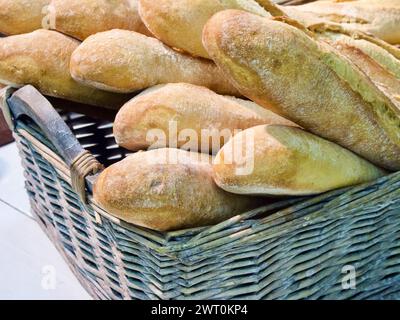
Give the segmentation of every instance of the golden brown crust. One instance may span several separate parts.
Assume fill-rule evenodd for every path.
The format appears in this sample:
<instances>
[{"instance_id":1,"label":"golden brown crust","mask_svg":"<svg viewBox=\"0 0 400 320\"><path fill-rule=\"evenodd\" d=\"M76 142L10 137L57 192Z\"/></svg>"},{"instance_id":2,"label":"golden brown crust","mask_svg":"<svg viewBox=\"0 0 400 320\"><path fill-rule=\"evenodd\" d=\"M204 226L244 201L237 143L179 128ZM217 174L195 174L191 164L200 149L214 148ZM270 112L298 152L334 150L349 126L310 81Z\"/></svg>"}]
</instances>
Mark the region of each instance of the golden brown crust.
<instances>
[{"instance_id":1,"label":"golden brown crust","mask_svg":"<svg viewBox=\"0 0 400 320\"><path fill-rule=\"evenodd\" d=\"M147 35L151 35L141 20L138 11L138 0L132 0L53 0L0 0L0 33L8 35L13 35L27 33L43 28L48 29L53 29L71 36L77 39L83 40L92 34L99 32L117 28L130 30L140 32Z\"/></svg>"},{"instance_id":2,"label":"golden brown crust","mask_svg":"<svg viewBox=\"0 0 400 320\"><path fill-rule=\"evenodd\" d=\"M251 209L260 204L259 199L230 194L218 188L212 178L212 158L204 153L200 159L198 154L176 149L159 149L146 152L140 152L130 156L120 162L113 165L100 174L94 186L94 199L109 212L124 221L159 231L167 231L215 224L236 215ZM173 159L179 159L175 163Z\"/></svg>"},{"instance_id":3,"label":"golden brown crust","mask_svg":"<svg viewBox=\"0 0 400 320\"><path fill-rule=\"evenodd\" d=\"M381 39L375 36L366 33L361 31L353 30L346 28L341 25L336 23L324 22L319 22L308 27L309 30L317 33L330 32L339 33L353 38L359 40L364 40L373 45L380 47L397 59L400 60L400 50L397 45L392 45Z\"/></svg>"},{"instance_id":4,"label":"golden brown crust","mask_svg":"<svg viewBox=\"0 0 400 320\"><path fill-rule=\"evenodd\" d=\"M355 38L345 34L334 32L327 31L325 32L315 34L320 39L328 39L328 41L339 46L342 44L344 45L353 47L358 49L378 63L379 65L392 74L398 79L400 79L400 52L397 48L393 47L390 53L385 46L383 47L365 39ZM399 58L396 58L397 55Z\"/></svg>"},{"instance_id":5,"label":"golden brown crust","mask_svg":"<svg viewBox=\"0 0 400 320\"><path fill-rule=\"evenodd\" d=\"M239 9L248 11L259 15L268 16L268 13L259 6L255 0L224 0L220 1L210 0L139 0L139 13L149 30L159 39L171 47L180 49L193 55L205 58L209 58L207 53L202 44L202 30L207 21L217 12L228 9Z\"/></svg>"},{"instance_id":6,"label":"golden brown crust","mask_svg":"<svg viewBox=\"0 0 400 320\"><path fill-rule=\"evenodd\" d=\"M69 63L72 52L78 47L79 43L78 41L55 31L43 30L38 30L31 33L0 38L0 82L18 87L29 84L33 85L44 94L86 104L96 105L111 108L117 108L121 107L123 103L129 99L127 95L114 94L83 86L72 79L69 72Z\"/></svg>"},{"instance_id":7,"label":"golden brown crust","mask_svg":"<svg viewBox=\"0 0 400 320\"><path fill-rule=\"evenodd\" d=\"M340 40L330 41L326 41L339 51L344 56L350 60L371 79L371 80L390 100L400 111L400 79L373 59L373 58L357 47L346 41Z\"/></svg>"},{"instance_id":8,"label":"golden brown crust","mask_svg":"<svg viewBox=\"0 0 400 320\"><path fill-rule=\"evenodd\" d=\"M116 29L91 36L85 40L73 54L71 60L70 68L73 78L84 84L107 90L118 92L132 92L160 84L184 82L207 87L218 93L238 96L240 94L223 75L215 64L210 61L196 58L177 52L162 44L159 40L145 36L136 32Z\"/></svg>"},{"instance_id":9,"label":"golden brown crust","mask_svg":"<svg viewBox=\"0 0 400 320\"><path fill-rule=\"evenodd\" d=\"M340 2L332 0L326 1L316 1L304 5L292 7L294 9L313 14L320 18L340 24L346 28L352 30L357 30L370 33L390 43L400 43L400 2L396 0L380 0L350 1Z\"/></svg>"},{"instance_id":10,"label":"golden brown crust","mask_svg":"<svg viewBox=\"0 0 400 320\"><path fill-rule=\"evenodd\" d=\"M214 160L214 178L217 184L226 191L239 194L264 195L312 195L339 188L358 184L379 178L385 174L385 172L347 150L335 144L295 127L291 127L276 125L263 125L248 129L237 135L223 147ZM236 171L242 167L251 167L255 168L247 175L238 175ZM232 163L226 160L234 157L233 152L245 155L243 159L236 159ZM251 152L250 141L247 137L254 137L254 152Z\"/></svg>"},{"instance_id":11,"label":"golden brown crust","mask_svg":"<svg viewBox=\"0 0 400 320\"><path fill-rule=\"evenodd\" d=\"M160 130L166 138L161 141L157 141L157 147L178 147L186 150L216 153L238 130L243 130L261 124L278 124L295 125L289 121L263 108L252 102L236 98L221 96L206 88L183 83L158 86L147 90L124 105L117 115L114 124L114 135L118 144L127 149L134 151L146 149L156 143L148 136L153 129Z\"/></svg>"},{"instance_id":12,"label":"golden brown crust","mask_svg":"<svg viewBox=\"0 0 400 320\"><path fill-rule=\"evenodd\" d=\"M37 0L33 1L29 0L0 0L0 33L7 35L23 34L42 28L42 23L45 16L46 7L50 2L52 0Z\"/></svg>"},{"instance_id":13,"label":"golden brown crust","mask_svg":"<svg viewBox=\"0 0 400 320\"><path fill-rule=\"evenodd\" d=\"M205 27L203 38L206 48L217 64L221 67L243 94L254 101L291 120L310 131L348 148L378 165L394 170L400 169L399 109L353 64L326 44L316 42L300 30L286 24L239 11L230 10L219 13L212 18Z\"/></svg>"},{"instance_id":14,"label":"golden brown crust","mask_svg":"<svg viewBox=\"0 0 400 320\"><path fill-rule=\"evenodd\" d=\"M83 40L89 36L96 33L113 29L124 29L144 33L150 36L150 33L144 25L138 13L138 0L72 0L52 0L50 5L49 12L53 12L55 19L55 29L78 39Z\"/></svg>"}]
</instances>

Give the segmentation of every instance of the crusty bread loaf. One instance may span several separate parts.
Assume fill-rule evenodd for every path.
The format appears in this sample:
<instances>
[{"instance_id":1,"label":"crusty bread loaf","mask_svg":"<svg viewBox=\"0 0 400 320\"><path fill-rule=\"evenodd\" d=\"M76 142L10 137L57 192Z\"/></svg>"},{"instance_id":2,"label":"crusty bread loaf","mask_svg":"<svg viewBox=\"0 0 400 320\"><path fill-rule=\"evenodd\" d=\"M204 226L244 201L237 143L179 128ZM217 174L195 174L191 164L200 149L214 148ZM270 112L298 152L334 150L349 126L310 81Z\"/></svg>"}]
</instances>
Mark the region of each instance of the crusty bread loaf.
<instances>
[{"instance_id":1,"label":"crusty bread loaf","mask_svg":"<svg viewBox=\"0 0 400 320\"><path fill-rule=\"evenodd\" d=\"M204 153L200 158L199 154L176 149L158 149L152 151L136 153L113 165L100 174L94 186L94 199L107 211L124 221L159 231L167 231L215 224L260 205L260 199L230 194L218 188L212 179L212 158Z\"/></svg>"},{"instance_id":2,"label":"crusty bread loaf","mask_svg":"<svg viewBox=\"0 0 400 320\"><path fill-rule=\"evenodd\" d=\"M400 1L396 0L376 0L346 1L326 0L324 1L315 1L302 5L289 8L281 7L285 12L296 10L313 14L320 18L336 23L340 24L347 29L352 30L357 30L370 33L390 43L400 43ZM307 19L304 23L308 24Z\"/></svg>"},{"instance_id":3,"label":"crusty bread loaf","mask_svg":"<svg viewBox=\"0 0 400 320\"><path fill-rule=\"evenodd\" d=\"M194 58L175 51L164 45L158 40L135 32L116 29L91 36L82 43L72 55L70 68L73 78L82 83L101 89L117 92L132 92L160 84L184 82L207 87L218 93L233 95L239 95L238 91L230 84L213 62L206 60Z\"/></svg>"},{"instance_id":4,"label":"crusty bread loaf","mask_svg":"<svg viewBox=\"0 0 400 320\"><path fill-rule=\"evenodd\" d=\"M295 125L289 121L259 106L253 102L230 97L221 96L206 88L188 84L180 83L176 84L161 85L147 90L124 105L117 114L114 124L114 135L119 145L133 151L142 150L151 147L177 147L192 151L210 152L214 154L238 131L262 124L278 124ZM149 136L153 129L161 130L162 135L153 137Z\"/></svg>"},{"instance_id":5,"label":"crusty bread loaf","mask_svg":"<svg viewBox=\"0 0 400 320\"><path fill-rule=\"evenodd\" d=\"M42 28L42 23L46 13L46 7L50 2L52 0L35 0L31 1L27 0L0 0L0 33L7 35L11 35L27 33Z\"/></svg>"},{"instance_id":6,"label":"crusty bread loaf","mask_svg":"<svg viewBox=\"0 0 400 320\"><path fill-rule=\"evenodd\" d=\"M214 160L214 178L218 186L229 192L250 195L312 195L339 188L358 184L379 178L385 174L385 172L349 151L333 143L298 128L278 125L261 125L244 131L238 134L223 147ZM237 174L242 168L246 168L247 174ZM238 158L238 154L244 156Z\"/></svg>"},{"instance_id":7,"label":"crusty bread loaf","mask_svg":"<svg viewBox=\"0 0 400 320\"><path fill-rule=\"evenodd\" d=\"M139 13L149 30L159 39L169 46L183 50L195 56L209 58L207 53L202 44L202 31L205 24L214 14L220 11L228 9L239 9L248 11L259 15L268 16L268 13L254 0L225 0L221 1L209 0L139 0Z\"/></svg>"},{"instance_id":8,"label":"crusty bread loaf","mask_svg":"<svg viewBox=\"0 0 400 320\"><path fill-rule=\"evenodd\" d=\"M338 50L342 54L349 59L363 71L374 83L383 92L398 106L400 88L398 79L400 79L400 50L382 40L364 32L357 30L352 30L341 24L330 22L306 12L298 11L297 7L283 7L270 3L270 0L258 1L273 15L275 20L280 20L289 23L319 40L327 42ZM380 1L379 5L394 5L393 1ZM378 3L374 0L366 0L365 3L369 3L374 5ZM301 25L300 21L307 21ZM315 32L311 33L307 28Z\"/></svg>"},{"instance_id":9,"label":"crusty bread loaf","mask_svg":"<svg viewBox=\"0 0 400 320\"><path fill-rule=\"evenodd\" d=\"M96 33L113 29L123 29L130 30L150 35L150 33L144 25L138 13L138 0L83 0L52 0L49 9L49 13L54 14L55 22L55 29L78 39L83 40L89 36Z\"/></svg>"},{"instance_id":10,"label":"crusty bread loaf","mask_svg":"<svg viewBox=\"0 0 400 320\"><path fill-rule=\"evenodd\" d=\"M397 48L371 34L365 32L365 28L358 28L351 24L350 26L346 23L336 22L335 19L330 20L322 15L321 16L314 13L300 10L301 6L280 6L273 3L269 0L256 0L277 20L284 20L291 23L295 26L307 32L307 29L316 32L317 37L322 38L326 37L332 40L337 40L344 41L349 45L354 46L370 56L379 63L393 72L398 73L400 61L400 50ZM400 2L396 5L392 0L385 1L375 0L365 0L364 3L369 3L373 5L390 6L398 6ZM378 9L377 14L381 11Z\"/></svg>"},{"instance_id":11,"label":"crusty bread loaf","mask_svg":"<svg viewBox=\"0 0 400 320\"><path fill-rule=\"evenodd\" d=\"M69 70L69 63L72 52L78 47L79 43L78 41L55 31L43 30L38 30L31 33L0 38L0 83L18 87L23 85L30 84L34 86L44 94L86 104L95 105L111 108L119 108L130 98L126 95L116 94L102 91L81 85L74 81L70 75Z\"/></svg>"},{"instance_id":12,"label":"crusty bread loaf","mask_svg":"<svg viewBox=\"0 0 400 320\"><path fill-rule=\"evenodd\" d=\"M293 121L313 133L344 146L376 164L392 170L400 170L400 111L386 95L356 66L326 43L316 41L299 29L284 23L237 10L228 10L216 14L206 25L203 35L203 42L210 55L242 93L257 103Z\"/></svg>"},{"instance_id":13,"label":"crusty bread loaf","mask_svg":"<svg viewBox=\"0 0 400 320\"><path fill-rule=\"evenodd\" d=\"M357 48L374 60L384 68L391 73L397 78L400 79L400 50L393 46L390 53L387 48L380 46L365 39L354 38L348 35L337 32L328 32L317 33L316 35L318 39L327 40L333 45L338 48L343 45L349 47Z\"/></svg>"},{"instance_id":14,"label":"crusty bread loaf","mask_svg":"<svg viewBox=\"0 0 400 320\"><path fill-rule=\"evenodd\" d=\"M395 105L400 111L400 78L395 77L394 73L389 71L390 70L388 65L385 67L380 64L370 56L360 49L350 41L345 41L349 39L337 39L333 40L325 40L335 48L344 56L350 60L361 70L368 76L375 85L378 88L390 99L393 105Z\"/></svg>"},{"instance_id":15,"label":"crusty bread loaf","mask_svg":"<svg viewBox=\"0 0 400 320\"><path fill-rule=\"evenodd\" d=\"M99 32L117 28L131 30L150 35L150 33L143 23L138 13L138 0L67 0L0 0L0 33L11 35L27 33L43 28L56 30L76 38L82 40L92 34Z\"/></svg>"}]
</instances>

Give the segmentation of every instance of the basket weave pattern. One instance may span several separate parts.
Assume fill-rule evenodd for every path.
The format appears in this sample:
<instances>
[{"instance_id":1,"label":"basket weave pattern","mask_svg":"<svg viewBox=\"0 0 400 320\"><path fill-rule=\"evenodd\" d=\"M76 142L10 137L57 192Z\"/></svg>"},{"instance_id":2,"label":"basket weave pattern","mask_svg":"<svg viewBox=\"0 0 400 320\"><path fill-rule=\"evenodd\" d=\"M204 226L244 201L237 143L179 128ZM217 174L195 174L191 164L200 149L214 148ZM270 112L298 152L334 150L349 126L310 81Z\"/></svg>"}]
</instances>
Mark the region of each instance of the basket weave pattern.
<instances>
[{"instance_id":1,"label":"basket weave pattern","mask_svg":"<svg viewBox=\"0 0 400 320\"><path fill-rule=\"evenodd\" d=\"M70 167L50 142L50 138L31 120L20 118L7 125L12 127L25 171L26 187L31 203L32 211L39 224L57 248L87 291L96 299L400 299L400 172L369 184L331 192L317 197L290 199L245 213L215 226L167 233L160 233L140 228L117 219L93 202L91 189L86 191L87 204L82 203L78 194L73 190ZM93 154L102 165L107 166L125 157L129 153L116 145L112 132L112 123L69 112L60 112L61 116L83 148ZM346 274L342 271L344 266L352 266L356 272L355 289L344 289L342 283ZM278 4L292 5L310 2L310 0L275 0ZM60 104L71 107L69 102L56 101ZM82 112L94 112L92 107ZM10 115L6 106L2 111Z\"/></svg>"},{"instance_id":2,"label":"basket weave pattern","mask_svg":"<svg viewBox=\"0 0 400 320\"><path fill-rule=\"evenodd\" d=\"M15 136L23 162L32 208L41 226L58 248L84 286L93 297L101 299L338 299L392 299L400 297L400 172L370 184L337 191L310 199L293 199L264 207L231 219L215 226L162 234L147 230L119 221L93 203L88 190L89 205L83 205L71 187L69 169L37 127L30 122L18 121L15 131ZM125 151L114 145L110 124L83 116L69 113L62 116L82 145L95 154L105 166L125 157ZM347 264L356 269L356 289L342 289L343 269Z\"/></svg>"}]
</instances>

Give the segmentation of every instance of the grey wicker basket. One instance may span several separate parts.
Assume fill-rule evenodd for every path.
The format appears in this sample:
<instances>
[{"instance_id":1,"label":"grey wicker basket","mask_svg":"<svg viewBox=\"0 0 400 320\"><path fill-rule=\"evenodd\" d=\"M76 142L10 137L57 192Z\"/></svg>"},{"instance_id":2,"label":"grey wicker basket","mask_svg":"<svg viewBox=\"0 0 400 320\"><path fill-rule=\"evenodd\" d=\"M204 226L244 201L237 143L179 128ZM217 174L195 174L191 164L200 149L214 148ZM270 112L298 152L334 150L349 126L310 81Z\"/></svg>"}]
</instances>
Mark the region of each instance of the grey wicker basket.
<instances>
[{"instance_id":1,"label":"grey wicker basket","mask_svg":"<svg viewBox=\"0 0 400 320\"><path fill-rule=\"evenodd\" d=\"M120 221L93 202L91 188L101 163L107 166L125 156L126 152L115 144L112 134L112 123L72 112L57 112L45 97L30 85L16 91L9 88L2 91L2 109L17 142L25 171L27 189L31 202L32 210L39 224L54 243L82 284L94 298L101 299L395 299L400 297L400 173L396 173L368 184L331 192L317 197L289 199L245 213L214 226L168 233L158 233ZM348 269L354 271L353 285L345 286Z\"/></svg>"}]
</instances>

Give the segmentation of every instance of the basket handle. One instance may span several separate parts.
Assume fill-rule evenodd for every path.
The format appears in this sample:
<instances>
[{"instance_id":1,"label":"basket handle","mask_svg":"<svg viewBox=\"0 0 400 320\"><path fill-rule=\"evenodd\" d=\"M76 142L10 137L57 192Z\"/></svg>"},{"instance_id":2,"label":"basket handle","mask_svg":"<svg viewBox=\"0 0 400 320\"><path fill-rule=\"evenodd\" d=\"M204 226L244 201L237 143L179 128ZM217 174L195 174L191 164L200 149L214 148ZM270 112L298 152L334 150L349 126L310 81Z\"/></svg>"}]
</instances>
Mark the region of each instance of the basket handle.
<instances>
[{"instance_id":1,"label":"basket handle","mask_svg":"<svg viewBox=\"0 0 400 320\"><path fill-rule=\"evenodd\" d=\"M44 133L46 137L53 145L59 154L70 168L71 174L72 188L79 196L83 203L86 203L85 178L89 175L94 175L103 169L103 167L90 152L82 148L82 147L69 128L50 103L40 92L31 85L27 85L16 91L12 95L4 100L9 109L14 121L23 116L27 116L38 125L38 126Z\"/></svg>"}]
</instances>

